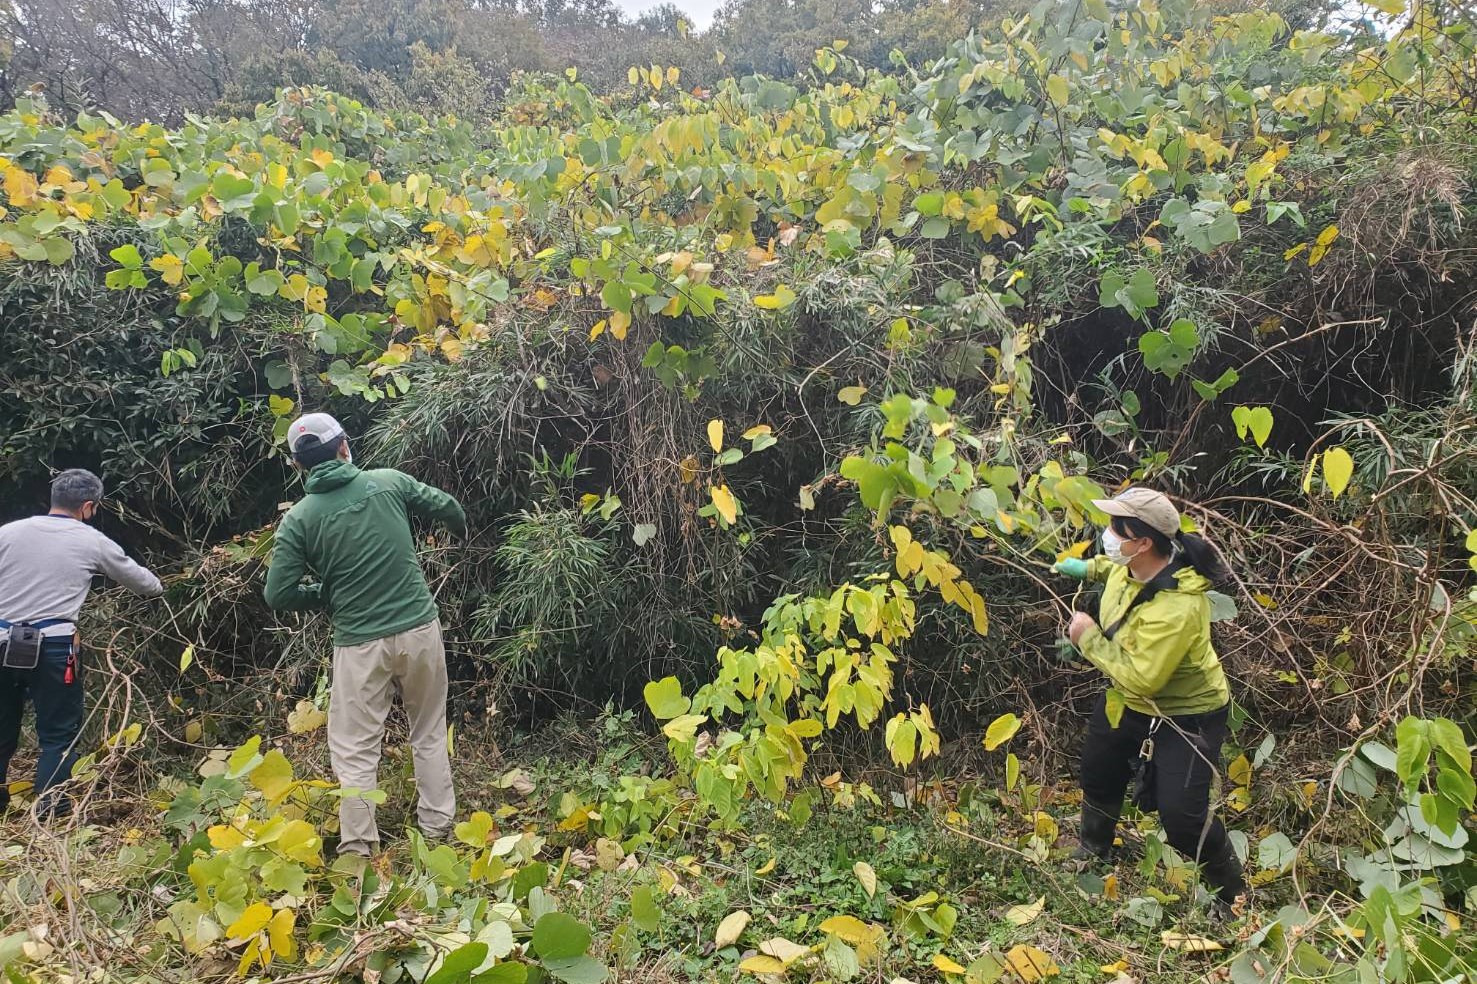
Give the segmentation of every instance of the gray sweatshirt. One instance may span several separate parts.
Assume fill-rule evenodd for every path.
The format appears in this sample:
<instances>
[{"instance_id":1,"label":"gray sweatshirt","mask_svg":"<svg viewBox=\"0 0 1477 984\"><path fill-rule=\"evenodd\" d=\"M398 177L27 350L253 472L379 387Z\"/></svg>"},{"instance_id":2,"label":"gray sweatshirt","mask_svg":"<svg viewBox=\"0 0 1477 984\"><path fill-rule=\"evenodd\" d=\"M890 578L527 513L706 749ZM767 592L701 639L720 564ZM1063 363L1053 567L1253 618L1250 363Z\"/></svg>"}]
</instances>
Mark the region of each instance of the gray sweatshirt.
<instances>
[{"instance_id":1,"label":"gray sweatshirt","mask_svg":"<svg viewBox=\"0 0 1477 984\"><path fill-rule=\"evenodd\" d=\"M72 517L47 515L28 518L0 526L0 619L10 622L35 622L54 618L74 622L86 600L94 575L106 575L138 595L155 596L164 592L158 577L129 558L118 544L91 526Z\"/></svg>"}]
</instances>

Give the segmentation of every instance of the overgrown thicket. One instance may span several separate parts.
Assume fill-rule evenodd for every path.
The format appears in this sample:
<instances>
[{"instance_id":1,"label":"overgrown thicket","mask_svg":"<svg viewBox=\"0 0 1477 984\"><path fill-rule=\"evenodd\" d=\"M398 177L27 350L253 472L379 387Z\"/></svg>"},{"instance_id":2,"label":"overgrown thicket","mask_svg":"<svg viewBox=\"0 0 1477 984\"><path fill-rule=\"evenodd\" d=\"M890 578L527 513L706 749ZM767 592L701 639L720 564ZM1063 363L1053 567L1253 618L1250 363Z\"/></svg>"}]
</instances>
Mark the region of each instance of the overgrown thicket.
<instances>
[{"instance_id":1,"label":"overgrown thicket","mask_svg":"<svg viewBox=\"0 0 1477 984\"><path fill-rule=\"evenodd\" d=\"M738 822L751 795L845 808L895 788L898 809L953 796L949 818L1046 865L1056 844L1057 781L1096 681L1057 640L1073 604L1046 567L1091 539L1091 498L1133 480L1165 487L1232 557L1240 579L1217 638L1236 682L1236 744L1225 803L1254 823L1259 880L1321 928L1355 926L1302 952L1287 912L1255 939L1241 979L1374 967L1392 979L1448 979L1471 911L1470 758L1461 764L1473 718L1473 325L1474 37L1461 7L1402 4L1386 35L1295 30L1279 13L1071 1L949 43L943 59L884 75L843 44L816 49L803 85L761 76L693 81L681 59L633 68L605 91L566 76L516 82L491 127L380 110L322 89L287 88L243 119L193 119L176 129L85 115L67 122L37 99L0 118L0 323L11 349L0 369L0 495L8 517L39 504L51 468L97 467L114 490L106 528L173 575L162 607L107 596L88 619L117 673L97 716L107 769L125 769L143 731L173 754L307 727L325 699L323 622L273 617L259 599L274 516L297 493L278 436L298 411L329 408L350 426L358 460L404 468L459 495L474 522L466 542L427 532L427 564L449 629L458 729L647 705L663 722L671 759L576 783L546 804L572 847L600 835L625 853ZM188 953L305 960L319 973L347 951L298 952L292 922L228 925L284 887L249 880L222 910L204 886L272 860L214 825L268 824L282 802L325 824L327 795L252 744L177 797L157 851L216 851L199 898L169 912L211 938L172 935ZM417 872L451 894L498 884L532 925L546 912L538 842L497 837L535 823L515 811L463 832L480 869L415 846ZM1152 927L1186 877L1155 843L1146 867L1171 879L1131 906L1130 921ZM822 943L834 976L878 948L872 930L833 924ZM872 721L884 721L892 767L861 782L810 781L873 756ZM527 952L577 980L585 950L547 938ZM916 898L899 923L922 911L925 964L955 923ZM1422 947L1431 978L1390 962L1399 939ZM422 978L440 951L417 936L423 956L395 971ZM952 785L962 774L1005 785L976 796ZM963 747L994 718L988 754Z\"/></svg>"}]
</instances>

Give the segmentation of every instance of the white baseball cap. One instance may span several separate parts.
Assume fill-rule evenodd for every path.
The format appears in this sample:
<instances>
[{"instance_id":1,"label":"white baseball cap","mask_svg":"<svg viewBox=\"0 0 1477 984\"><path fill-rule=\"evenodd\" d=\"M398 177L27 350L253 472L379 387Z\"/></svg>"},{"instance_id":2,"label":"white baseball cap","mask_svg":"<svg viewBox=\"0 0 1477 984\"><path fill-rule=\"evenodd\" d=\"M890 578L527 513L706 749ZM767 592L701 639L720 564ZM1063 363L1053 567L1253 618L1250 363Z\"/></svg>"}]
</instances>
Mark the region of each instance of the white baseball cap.
<instances>
[{"instance_id":1,"label":"white baseball cap","mask_svg":"<svg viewBox=\"0 0 1477 984\"><path fill-rule=\"evenodd\" d=\"M346 436L342 426L332 415L319 412L306 414L293 421L289 426L287 438L289 450L295 454L303 444L313 445L327 444Z\"/></svg>"}]
</instances>

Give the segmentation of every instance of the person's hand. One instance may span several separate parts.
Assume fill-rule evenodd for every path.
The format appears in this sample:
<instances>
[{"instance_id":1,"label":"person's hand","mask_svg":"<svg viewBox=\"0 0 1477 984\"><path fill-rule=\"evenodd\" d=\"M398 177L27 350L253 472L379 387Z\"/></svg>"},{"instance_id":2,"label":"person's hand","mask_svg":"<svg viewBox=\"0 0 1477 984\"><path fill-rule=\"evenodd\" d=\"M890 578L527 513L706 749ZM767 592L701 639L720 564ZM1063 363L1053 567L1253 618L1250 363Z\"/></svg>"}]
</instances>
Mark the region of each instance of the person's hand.
<instances>
[{"instance_id":1,"label":"person's hand","mask_svg":"<svg viewBox=\"0 0 1477 984\"><path fill-rule=\"evenodd\" d=\"M1096 622L1089 614L1078 612L1073 615L1068 627L1068 636L1071 642L1075 645L1079 644L1081 638L1089 628L1096 628Z\"/></svg>"},{"instance_id":2,"label":"person's hand","mask_svg":"<svg viewBox=\"0 0 1477 984\"><path fill-rule=\"evenodd\" d=\"M1088 574L1088 565L1085 560L1074 558L1066 558L1052 565L1052 571L1078 580L1084 580Z\"/></svg>"}]
</instances>

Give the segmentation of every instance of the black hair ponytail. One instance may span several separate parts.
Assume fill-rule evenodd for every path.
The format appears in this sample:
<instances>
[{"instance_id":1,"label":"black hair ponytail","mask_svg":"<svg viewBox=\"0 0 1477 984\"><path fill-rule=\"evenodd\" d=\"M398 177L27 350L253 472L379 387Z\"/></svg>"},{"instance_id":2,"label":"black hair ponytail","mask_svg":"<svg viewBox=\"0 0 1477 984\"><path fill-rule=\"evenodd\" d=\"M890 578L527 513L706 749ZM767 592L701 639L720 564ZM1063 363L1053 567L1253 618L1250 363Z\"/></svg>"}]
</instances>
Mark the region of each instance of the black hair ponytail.
<instances>
[{"instance_id":1,"label":"black hair ponytail","mask_svg":"<svg viewBox=\"0 0 1477 984\"><path fill-rule=\"evenodd\" d=\"M1217 548L1204 537L1198 534L1181 532L1176 535L1176 541L1188 564L1209 581L1215 589L1227 589L1233 584L1234 576L1232 571Z\"/></svg>"},{"instance_id":2,"label":"black hair ponytail","mask_svg":"<svg viewBox=\"0 0 1477 984\"><path fill-rule=\"evenodd\" d=\"M1132 517L1115 517L1110 525L1118 535L1131 539L1147 537L1151 540L1155 551L1165 557L1173 557L1177 551L1187 564L1211 582L1215 589L1225 589L1233 583L1234 575L1217 548L1200 534L1178 532L1173 538L1169 537L1140 520Z\"/></svg>"}]
</instances>

